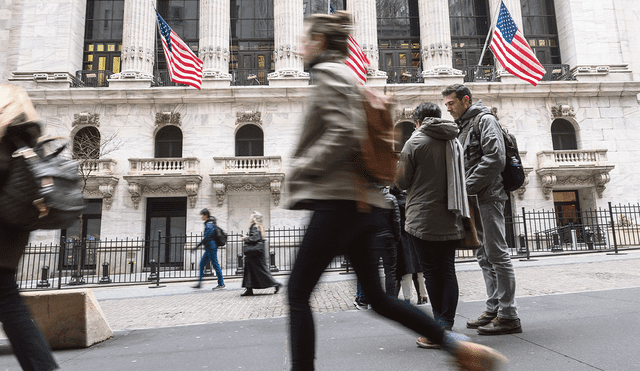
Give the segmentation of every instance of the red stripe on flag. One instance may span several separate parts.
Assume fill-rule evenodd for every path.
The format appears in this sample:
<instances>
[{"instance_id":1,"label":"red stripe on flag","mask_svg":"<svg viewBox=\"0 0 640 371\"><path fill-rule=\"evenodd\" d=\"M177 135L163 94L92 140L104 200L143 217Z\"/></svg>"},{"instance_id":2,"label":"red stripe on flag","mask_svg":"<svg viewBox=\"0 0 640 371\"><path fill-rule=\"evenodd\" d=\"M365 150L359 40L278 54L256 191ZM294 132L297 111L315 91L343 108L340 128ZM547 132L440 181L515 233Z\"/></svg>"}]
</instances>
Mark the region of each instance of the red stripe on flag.
<instances>
[{"instance_id":1,"label":"red stripe on flag","mask_svg":"<svg viewBox=\"0 0 640 371\"><path fill-rule=\"evenodd\" d=\"M363 52L359 45L352 36L349 36L348 41L348 55L344 62L354 73L356 78L359 83L364 85L366 83L367 67L370 63L367 57Z\"/></svg>"}]
</instances>

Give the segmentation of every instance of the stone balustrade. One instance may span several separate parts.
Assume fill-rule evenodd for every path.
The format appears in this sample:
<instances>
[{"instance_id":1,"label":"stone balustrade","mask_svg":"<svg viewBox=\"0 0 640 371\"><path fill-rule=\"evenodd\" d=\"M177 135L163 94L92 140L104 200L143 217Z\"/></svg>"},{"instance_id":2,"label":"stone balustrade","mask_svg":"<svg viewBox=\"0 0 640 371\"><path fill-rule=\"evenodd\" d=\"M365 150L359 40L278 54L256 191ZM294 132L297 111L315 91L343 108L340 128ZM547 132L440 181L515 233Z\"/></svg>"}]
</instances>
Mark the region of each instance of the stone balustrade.
<instances>
[{"instance_id":1,"label":"stone balustrade","mask_svg":"<svg viewBox=\"0 0 640 371\"><path fill-rule=\"evenodd\" d=\"M607 149L590 149L586 150L568 150L546 151L537 152L538 164L540 168L558 167L567 166L588 166L599 165L602 163L607 162Z\"/></svg>"},{"instance_id":2,"label":"stone balustrade","mask_svg":"<svg viewBox=\"0 0 640 371\"><path fill-rule=\"evenodd\" d=\"M199 160L196 158L149 158L145 159L129 159L131 175L142 174L179 174L183 173L196 174L199 172Z\"/></svg>"},{"instance_id":3,"label":"stone balustrade","mask_svg":"<svg viewBox=\"0 0 640 371\"><path fill-rule=\"evenodd\" d=\"M237 157L213 157L215 163L214 168L214 173L263 173L280 172L282 167L282 160L280 156L241 156Z\"/></svg>"}]
</instances>

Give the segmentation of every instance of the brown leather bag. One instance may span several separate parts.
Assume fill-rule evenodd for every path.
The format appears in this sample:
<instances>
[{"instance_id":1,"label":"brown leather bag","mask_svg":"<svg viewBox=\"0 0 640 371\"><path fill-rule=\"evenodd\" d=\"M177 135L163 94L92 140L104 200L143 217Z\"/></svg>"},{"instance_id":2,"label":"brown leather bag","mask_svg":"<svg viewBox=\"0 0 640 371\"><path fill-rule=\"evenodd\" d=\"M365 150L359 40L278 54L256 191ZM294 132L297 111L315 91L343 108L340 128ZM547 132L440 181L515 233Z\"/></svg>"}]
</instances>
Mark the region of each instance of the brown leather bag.
<instances>
[{"instance_id":1,"label":"brown leather bag","mask_svg":"<svg viewBox=\"0 0 640 371\"><path fill-rule=\"evenodd\" d=\"M468 197L470 213L470 218L463 218L463 223L466 235L461 244L460 249L479 249L483 244L479 237L478 232L482 233L483 229L479 209L478 201L476 195L469 195Z\"/></svg>"}]
</instances>

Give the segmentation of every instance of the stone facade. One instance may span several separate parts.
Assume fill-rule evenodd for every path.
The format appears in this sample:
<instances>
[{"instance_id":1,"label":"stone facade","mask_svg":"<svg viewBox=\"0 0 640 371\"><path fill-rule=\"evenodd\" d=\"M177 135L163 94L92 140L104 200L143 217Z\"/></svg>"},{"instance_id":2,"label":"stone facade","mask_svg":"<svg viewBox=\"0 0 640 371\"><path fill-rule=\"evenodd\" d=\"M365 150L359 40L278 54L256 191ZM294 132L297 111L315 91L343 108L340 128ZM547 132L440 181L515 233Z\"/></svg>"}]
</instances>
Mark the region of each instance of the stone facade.
<instances>
[{"instance_id":1,"label":"stone facade","mask_svg":"<svg viewBox=\"0 0 640 371\"><path fill-rule=\"evenodd\" d=\"M215 59L228 57L223 46L219 57L216 51L225 38L214 30L206 46L207 69L223 84L203 85L203 89L116 85L106 88L70 88L39 83L33 74L64 72L71 73L82 65L82 25L77 9L85 9L77 2L58 0L25 11L31 0L0 0L0 41L9 42L9 50L0 50L0 82L20 84L27 88L37 110L45 120L45 134L71 136L87 125L96 126L103 137L115 136L125 143L107 156L108 170L97 175L87 193L87 198L104 198L100 236L105 239L144 237L148 197L183 197L188 199L186 214L186 233L201 233L200 209L207 207L227 231L247 230L250 211L257 210L264 214L266 227L290 227L306 225L309 213L287 210L287 169L303 118L306 97L311 88L294 55L278 61L278 70L295 72L287 84L287 74L274 76L278 83L268 86L226 86L229 71ZM606 207L608 203L640 203L640 173L634 163L639 154L640 112L638 97L640 90L640 5L634 0L610 0L595 2L575 0L561 1L555 0L562 58L575 72L577 81L542 82L535 87L520 81L468 83L474 98L495 109L502 124L517 137L528 174L527 184L512 195L512 207L517 213L523 208L553 210L552 190L578 190L581 209ZM447 115L439 91L454 78L461 79L451 68L451 64L445 60L431 62L430 67L448 69L440 84L431 80L422 84L400 84L374 87L394 95L396 102L395 112L409 112L422 101L436 101ZM169 125L177 126L183 133L183 147L178 171L154 159L155 137L159 130ZM235 157L236 133L246 125L256 125L264 133L264 157L245 161ZM566 119L576 130L578 151L569 153L553 151L550 129L553 119ZM369 13L365 11L372 1L353 1L357 15L355 35L375 36ZM69 18L64 27L42 24L35 35L32 21L38 12L64 13ZM446 0L438 6L421 0L421 13L447 11ZM50 231L33 234L32 242L55 241L60 232ZM446 45L448 34L429 29L422 18L421 27ZM281 37L276 46L295 46L296 40L275 31ZM385 84L376 66L370 72L372 85ZM46 52L24 47L36 43L36 37L44 37ZM139 67L129 64L137 73L150 72L148 63ZM62 42L50 45L49 37L54 31ZM291 0L275 0L278 6L289 9ZM52 54L59 55L60 65L48 64ZM300 29L299 19L294 18L288 29ZM135 40L126 39L125 46L138 45ZM220 6L220 1L210 1L208 7ZM397 114L397 123L409 118ZM378 47L367 41L367 49ZM129 69L123 58L123 72ZM55 12L63 8L72 12Z\"/></svg>"}]
</instances>

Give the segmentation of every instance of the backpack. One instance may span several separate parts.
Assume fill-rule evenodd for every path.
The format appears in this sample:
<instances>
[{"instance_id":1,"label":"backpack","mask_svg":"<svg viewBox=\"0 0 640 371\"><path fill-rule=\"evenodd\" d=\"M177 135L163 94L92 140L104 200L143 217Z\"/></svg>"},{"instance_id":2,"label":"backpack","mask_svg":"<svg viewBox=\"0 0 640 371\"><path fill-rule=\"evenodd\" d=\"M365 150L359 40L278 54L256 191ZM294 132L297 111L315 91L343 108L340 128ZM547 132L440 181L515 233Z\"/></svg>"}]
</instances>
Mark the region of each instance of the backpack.
<instances>
[{"instance_id":1,"label":"backpack","mask_svg":"<svg viewBox=\"0 0 640 371\"><path fill-rule=\"evenodd\" d=\"M503 140L505 144L505 150L506 158L505 167L501 174L503 179L503 185L506 192L511 192L521 187L524 183L526 177L519 153L516 139L514 135L507 132L498 121L498 126L499 126L503 135ZM474 119L473 124L473 128L476 134L479 135L479 130L478 126L480 119L490 113L480 113ZM479 151L482 151L481 146Z\"/></svg>"},{"instance_id":2,"label":"backpack","mask_svg":"<svg viewBox=\"0 0 640 371\"><path fill-rule=\"evenodd\" d=\"M226 232L220 227L217 224L215 227L215 231L214 240L216 244L218 247L225 246L227 242L227 238L228 236Z\"/></svg>"},{"instance_id":3,"label":"backpack","mask_svg":"<svg viewBox=\"0 0 640 371\"><path fill-rule=\"evenodd\" d=\"M377 93L372 90L367 88L363 88L363 105L366 113L367 129L367 137L361 141L361 151L357 166L358 172L368 178L372 178L376 183L389 184L393 182L395 178L398 159L397 154L393 151L394 137L393 133L394 125L392 118L391 111L393 103L390 97Z\"/></svg>"}]
</instances>

